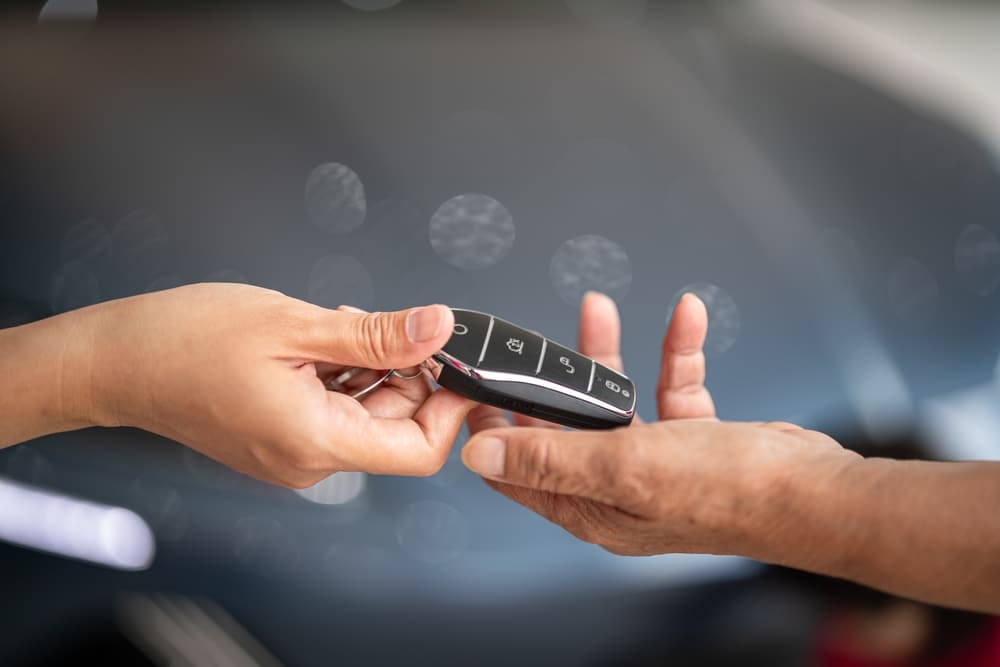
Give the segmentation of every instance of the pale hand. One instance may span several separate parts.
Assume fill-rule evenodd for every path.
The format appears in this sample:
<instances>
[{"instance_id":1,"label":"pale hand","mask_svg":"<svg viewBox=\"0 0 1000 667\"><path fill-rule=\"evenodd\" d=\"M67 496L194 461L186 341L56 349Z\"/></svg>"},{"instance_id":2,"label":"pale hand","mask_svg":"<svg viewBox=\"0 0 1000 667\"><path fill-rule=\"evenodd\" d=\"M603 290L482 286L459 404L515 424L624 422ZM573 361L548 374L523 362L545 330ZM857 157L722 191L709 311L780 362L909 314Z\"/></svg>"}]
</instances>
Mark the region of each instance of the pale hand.
<instances>
[{"instance_id":1,"label":"pale hand","mask_svg":"<svg viewBox=\"0 0 1000 667\"><path fill-rule=\"evenodd\" d=\"M11 370L26 377L14 383L28 394L38 393L37 411L4 405L9 412L42 415L0 431L0 446L46 433L93 425L138 427L174 439L235 469L265 481L292 487L306 487L339 470L404 475L431 475L441 467L472 403L446 390L432 391L428 378L393 379L360 401L325 389L324 378L348 365L377 369L412 369L446 344L455 323L450 309L441 305L390 313L363 313L347 309L329 310L262 288L233 284L198 284L104 303L2 332L0 346L13 360L49 359L58 383L41 396L40 378L29 378L30 368Z\"/></svg>"}]
</instances>

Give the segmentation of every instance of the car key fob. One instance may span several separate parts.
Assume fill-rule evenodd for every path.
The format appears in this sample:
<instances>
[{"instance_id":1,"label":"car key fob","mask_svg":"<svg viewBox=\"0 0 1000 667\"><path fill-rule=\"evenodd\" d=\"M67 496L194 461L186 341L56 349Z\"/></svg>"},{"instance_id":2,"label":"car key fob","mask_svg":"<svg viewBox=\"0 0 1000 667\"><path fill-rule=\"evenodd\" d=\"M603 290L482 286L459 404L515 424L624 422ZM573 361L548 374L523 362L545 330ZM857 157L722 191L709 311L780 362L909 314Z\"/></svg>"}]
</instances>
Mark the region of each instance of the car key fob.
<instances>
[{"instance_id":1,"label":"car key fob","mask_svg":"<svg viewBox=\"0 0 1000 667\"><path fill-rule=\"evenodd\" d=\"M538 334L486 313L462 309L453 309L455 320L453 335L445 347L433 358L442 366L436 380L441 386L478 402L568 426L585 429L607 429L629 425L633 419L636 401L634 384L626 377L578 353Z\"/></svg>"}]
</instances>

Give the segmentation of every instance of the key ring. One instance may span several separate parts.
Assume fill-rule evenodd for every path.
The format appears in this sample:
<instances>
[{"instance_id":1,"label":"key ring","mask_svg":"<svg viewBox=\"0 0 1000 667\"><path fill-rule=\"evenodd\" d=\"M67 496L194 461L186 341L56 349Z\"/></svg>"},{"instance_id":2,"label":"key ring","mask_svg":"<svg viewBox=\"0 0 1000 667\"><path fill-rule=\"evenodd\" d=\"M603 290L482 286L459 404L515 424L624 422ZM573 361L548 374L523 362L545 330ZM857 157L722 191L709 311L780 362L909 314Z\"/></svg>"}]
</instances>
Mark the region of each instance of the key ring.
<instances>
[{"instance_id":1,"label":"key ring","mask_svg":"<svg viewBox=\"0 0 1000 667\"><path fill-rule=\"evenodd\" d=\"M431 370L425 361L418 366L416 372L408 375L400 372L396 369L389 369L368 385L352 392L347 390L346 383L363 373L373 370L361 367L351 367L326 381L325 386L328 390L340 392L359 400L382 385L394 376L407 381L416 379L423 376L425 370Z\"/></svg>"}]
</instances>

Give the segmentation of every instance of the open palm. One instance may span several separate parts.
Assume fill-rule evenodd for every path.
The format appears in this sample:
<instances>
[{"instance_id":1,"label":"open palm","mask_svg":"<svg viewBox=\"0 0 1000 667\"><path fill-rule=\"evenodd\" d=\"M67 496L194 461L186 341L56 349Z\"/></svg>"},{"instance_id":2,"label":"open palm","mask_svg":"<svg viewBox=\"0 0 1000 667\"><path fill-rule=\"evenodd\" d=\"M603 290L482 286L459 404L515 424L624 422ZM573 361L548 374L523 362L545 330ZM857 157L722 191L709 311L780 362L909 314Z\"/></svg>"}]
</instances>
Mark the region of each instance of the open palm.
<instances>
[{"instance_id":1,"label":"open palm","mask_svg":"<svg viewBox=\"0 0 1000 667\"><path fill-rule=\"evenodd\" d=\"M705 386L706 367L703 347L708 325L707 311L703 303L693 294L685 294L678 302L662 344L661 364L656 394L658 416L660 420L685 419L715 419L714 401ZM621 324L617 308L613 300L601 293L589 292L583 299L580 317L578 348L581 353L619 372L624 372L620 348ZM471 435L487 429L511 426L503 410L486 405L476 407L469 416L467 421ZM559 428L554 424L514 413L513 422L519 426ZM637 416L636 423L641 423Z\"/></svg>"}]
</instances>

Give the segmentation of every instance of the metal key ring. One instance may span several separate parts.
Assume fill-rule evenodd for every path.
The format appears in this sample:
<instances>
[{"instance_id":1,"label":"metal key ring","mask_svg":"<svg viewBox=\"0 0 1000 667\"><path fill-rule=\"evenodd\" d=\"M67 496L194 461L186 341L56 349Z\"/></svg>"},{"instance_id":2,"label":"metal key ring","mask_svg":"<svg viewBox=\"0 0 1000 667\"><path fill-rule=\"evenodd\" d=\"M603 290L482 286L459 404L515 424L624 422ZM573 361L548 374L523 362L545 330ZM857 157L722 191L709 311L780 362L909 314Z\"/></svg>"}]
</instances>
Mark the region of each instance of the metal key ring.
<instances>
[{"instance_id":1,"label":"metal key ring","mask_svg":"<svg viewBox=\"0 0 1000 667\"><path fill-rule=\"evenodd\" d=\"M407 381L416 379L424 375L425 362L420 365L415 373L407 375L401 373L395 369L390 369L364 388L350 392L344 391L344 384L363 372L367 372L373 369L358 367L349 368L338 375L326 381L325 385L328 390L340 392L359 400L382 385L394 376Z\"/></svg>"},{"instance_id":2,"label":"metal key ring","mask_svg":"<svg viewBox=\"0 0 1000 667\"><path fill-rule=\"evenodd\" d=\"M422 363L421 365L417 366L418 370L414 373L409 375L405 375L394 369L392 372L392 374L401 379L406 380L411 380L419 378L423 375L424 367Z\"/></svg>"}]
</instances>

